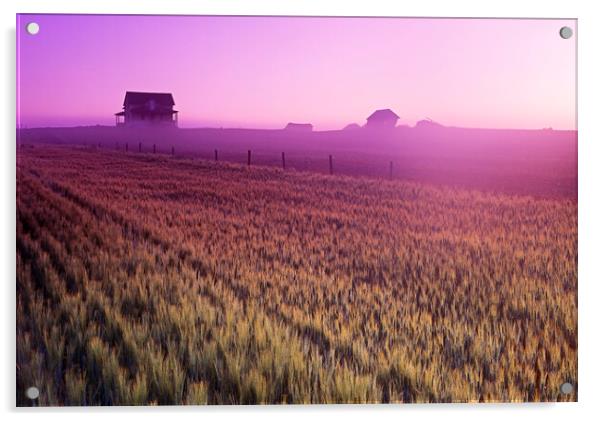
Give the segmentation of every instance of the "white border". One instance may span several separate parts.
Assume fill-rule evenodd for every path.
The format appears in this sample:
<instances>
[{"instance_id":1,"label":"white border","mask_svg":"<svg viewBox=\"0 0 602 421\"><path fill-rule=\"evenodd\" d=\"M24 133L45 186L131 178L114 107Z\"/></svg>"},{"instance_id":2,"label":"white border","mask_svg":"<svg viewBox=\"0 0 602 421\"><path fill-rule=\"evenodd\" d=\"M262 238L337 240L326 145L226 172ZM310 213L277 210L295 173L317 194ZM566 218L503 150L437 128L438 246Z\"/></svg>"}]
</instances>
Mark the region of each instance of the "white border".
<instances>
[{"instance_id":1,"label":"white border","mask_svg":"<svg viewBox=\"0 0 602 421\"><path fill-rule=\"evenodd\" d=\"M390 419L408 418L456 420L479 419L497 420L539 418L550 420L589 418L600 412L600 355L602 341L599 329L602 279L599 240L602 236L601 228L602 208L600 199L602 126L602 96L600 78L602 74L602 56L599 52L602 39L602 17L594 1L555 1L527 2L523 0L486 1L470 0L438 0L409 2L376 0L309 1L283 0L148 0L133 2L118 0L59 1L21 0L16 3L0 1L3 37L2 78L4 97L0 104L4 139L0 142L2 207L0 253L0 265L5 275L2 279L2 321L0 355L3 376L0 382L0 409L7 418L43 418L49 420L79 419L83 416L95 419L105 419L109 416L117 421L135 416L143 416L149 419L162 419L173 413L178 419L225 418L305 420L309 417L326 418L339 417L351 420L375 417ZM17 13L107 13L164 14L310 15L485 17L538 17L579 19L578 47L579 109L579 404L467 405L343 406L266 407L158 408L144 408L15 410L15 350L15 283L14 278L15 238L15 17Z\"/></svg>"}]
</instances>

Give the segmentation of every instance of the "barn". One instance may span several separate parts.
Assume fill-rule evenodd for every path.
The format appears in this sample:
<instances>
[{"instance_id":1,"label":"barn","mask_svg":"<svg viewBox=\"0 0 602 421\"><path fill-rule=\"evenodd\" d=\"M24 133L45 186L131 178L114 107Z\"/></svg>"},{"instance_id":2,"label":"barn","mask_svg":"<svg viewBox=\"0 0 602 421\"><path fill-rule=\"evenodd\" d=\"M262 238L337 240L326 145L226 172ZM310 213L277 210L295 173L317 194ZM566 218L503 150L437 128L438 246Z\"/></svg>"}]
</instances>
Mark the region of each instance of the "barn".
<instances>
[{"instance_id":1,"label":"barn","mask_svg":"<svg viewBox=\"0 0 602 421\"><path fill-rule=\"evenodd\" d=\"M367 119L366 127L371 128L392 128L396 126L399 116L390 109L379 109L372 113Z\"/></svg>"},{"instance_id":2,"label":"barn","mask_svg":"<svg viewBox=\"0 0 602 421\"><path fill-rule=\"evenodd\" d=\"M174 110L175 103L171 93L137 92L127 91L123 103L123 110L115 114L117 126L138 126L155 125L172 126L177 127L178 119L178 111Z\"/></svg>"}]
</instances>

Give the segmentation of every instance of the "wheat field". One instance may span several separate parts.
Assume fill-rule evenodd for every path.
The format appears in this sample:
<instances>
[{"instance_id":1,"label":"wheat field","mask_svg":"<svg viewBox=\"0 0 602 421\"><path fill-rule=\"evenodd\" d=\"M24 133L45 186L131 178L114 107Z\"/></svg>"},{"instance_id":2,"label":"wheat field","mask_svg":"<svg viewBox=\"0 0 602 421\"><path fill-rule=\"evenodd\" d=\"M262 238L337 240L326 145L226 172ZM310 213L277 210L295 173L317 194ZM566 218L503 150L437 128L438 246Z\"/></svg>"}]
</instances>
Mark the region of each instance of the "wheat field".
<instances>
[{"instance_id":1,"label":"wheat field","mask_svg":"<svg viewBox=\"0 0 602 421\"><path fill-rule=\"evenodd\" d=\"M21 147L17 154L17 405L31 405L24 392L31 385L40 387L40 405L90 405L435 402L572 401L577 400L577 201L565 198L537 198L373 178L336 176L146 154L61 146ZM570 395L560 395L559 385L569 381L576 387Z\"/></svg>"}]
</instances>

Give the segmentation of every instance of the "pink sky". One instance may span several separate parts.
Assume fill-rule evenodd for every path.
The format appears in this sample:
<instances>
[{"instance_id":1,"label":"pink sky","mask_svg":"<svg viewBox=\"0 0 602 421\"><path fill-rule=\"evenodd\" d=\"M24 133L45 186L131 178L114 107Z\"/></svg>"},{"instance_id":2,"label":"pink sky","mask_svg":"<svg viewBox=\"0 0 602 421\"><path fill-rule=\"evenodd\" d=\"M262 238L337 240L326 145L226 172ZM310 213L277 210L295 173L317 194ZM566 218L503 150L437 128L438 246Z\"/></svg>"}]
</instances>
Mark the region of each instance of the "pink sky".
<instances>
[{"instance_id":1,"label":"pink sky","mask_svg":"<svg viewBox=\"0 0 602 421\"><path fill-rule=\"evenodd\" d=\"M121 110L125 90L172 92L180 115L180 127L231 127L282 128L288 121L313 123L317 130L337 129L353 122L362 124L374 109L391 108L401 117L400 124L412 124L426 116L444 124L467 127L576 129L576 36L566 41L557 34L561 25L577 29L575 20L527 20L348 18L44 15L21 15L17 17L18 123L21 127L114 124L113 114ZM27 22L39 22L40 32L33 37L25 32Z\"/></svg>"}]
</instances>

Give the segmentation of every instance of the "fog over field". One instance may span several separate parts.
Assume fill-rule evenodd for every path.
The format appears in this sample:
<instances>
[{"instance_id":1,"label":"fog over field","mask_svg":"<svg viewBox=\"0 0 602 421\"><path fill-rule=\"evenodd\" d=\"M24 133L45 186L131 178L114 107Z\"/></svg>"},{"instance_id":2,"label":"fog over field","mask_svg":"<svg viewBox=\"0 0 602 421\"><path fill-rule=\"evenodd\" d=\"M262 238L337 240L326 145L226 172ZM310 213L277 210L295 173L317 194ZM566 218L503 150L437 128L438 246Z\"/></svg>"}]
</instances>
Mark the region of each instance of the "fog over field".
<instances>
[{"instance_id":1,"label":"fog over field","mask_svg":"<svg viewBox=\"0 0 602 421\"><path fill-rule=\"evenodd\" d=\"M478 129L445 127L426 121L414 127L403 126L392 129L355 128L333 131L300 132L292 130L263 130L204 128L192 129L119 127L88 127L21 129L18 134L18 142L22 145L39 143L86 145L90 147L126 151L135 152L172 154L172 148L176 156L214 160L217 149L218 159L230 162L247 163L250 149L252 165L282 166L282 152L285 152L285 164L288 169L329 173L329 155L333 156L333 171L337 174L380 177L499 191L508 193L577 198L577 131Z\"/></svg>"}]
</instances>

